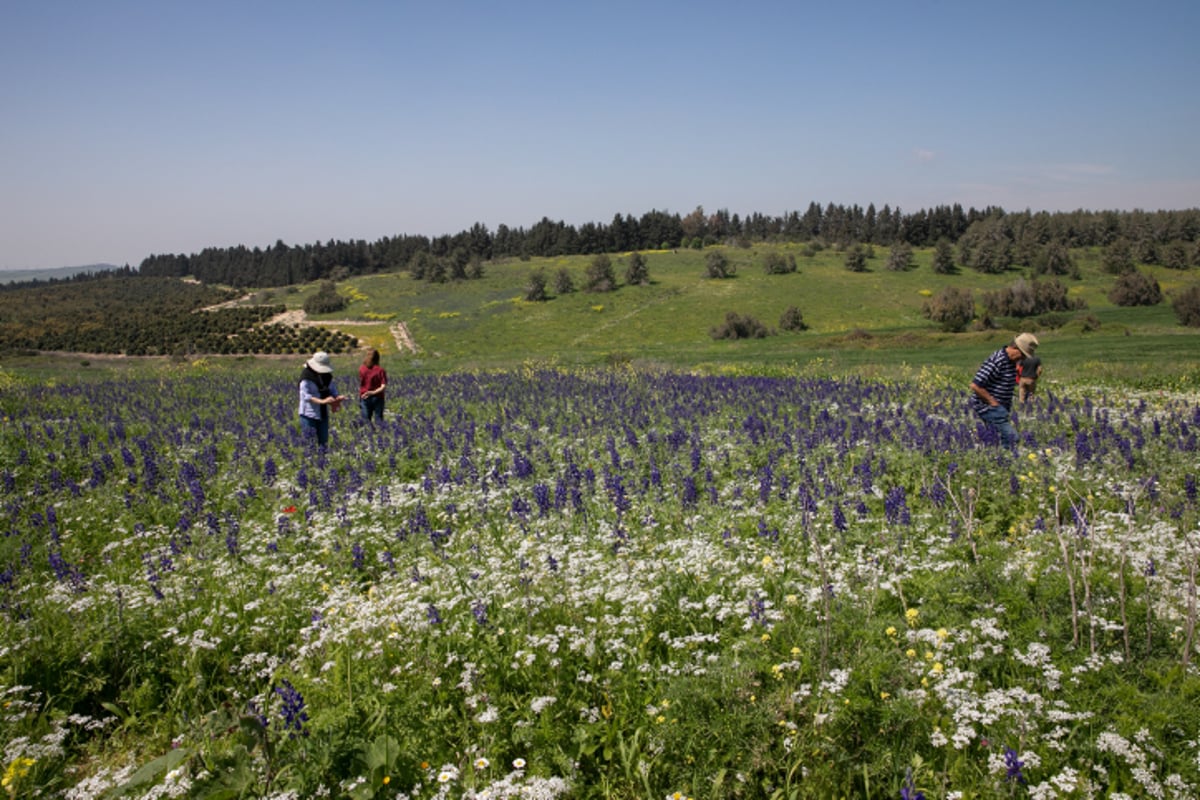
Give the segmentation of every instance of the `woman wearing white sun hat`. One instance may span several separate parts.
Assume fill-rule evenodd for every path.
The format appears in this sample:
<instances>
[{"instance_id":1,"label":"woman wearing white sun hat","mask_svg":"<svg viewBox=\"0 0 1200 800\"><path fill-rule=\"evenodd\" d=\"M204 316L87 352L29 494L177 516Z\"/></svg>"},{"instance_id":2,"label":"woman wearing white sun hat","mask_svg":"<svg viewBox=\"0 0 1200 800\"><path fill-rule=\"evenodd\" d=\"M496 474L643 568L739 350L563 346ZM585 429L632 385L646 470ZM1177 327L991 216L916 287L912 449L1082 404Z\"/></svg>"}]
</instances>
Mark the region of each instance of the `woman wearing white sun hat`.
<instances>
[{"instance_id":1,"label":"woman wearing white sun hat","mask_svg":"<svg viewBox=\"0 0 1200 800\"><path fill-rule=\"evenodd\" d=\"M323 351L316 353L306 361L299 383L299 406L298 411L303 432L307 435L315 437L318 445L324 447L328 445L330 411L338 411L345 397L338 394L333 384L332 377L333 370L329 354Z\"/></svg>"}]
</instances>

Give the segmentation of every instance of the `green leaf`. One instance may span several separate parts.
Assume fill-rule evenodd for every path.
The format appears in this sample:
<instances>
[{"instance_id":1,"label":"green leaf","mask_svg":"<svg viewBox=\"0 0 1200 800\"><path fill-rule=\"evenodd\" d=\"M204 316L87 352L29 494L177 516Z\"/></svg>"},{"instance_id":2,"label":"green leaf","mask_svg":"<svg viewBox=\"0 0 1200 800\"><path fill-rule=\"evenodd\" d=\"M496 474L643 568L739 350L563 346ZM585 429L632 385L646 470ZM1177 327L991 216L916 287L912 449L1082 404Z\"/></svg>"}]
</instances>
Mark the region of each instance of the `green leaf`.
<instances>
[{"instance_id":1,"label":"green leaf","mask_svg":"<svg viewBox=\"0 0 1200 800\"><path fill-rule=\"evenodd\" d=\"M115 788L110 796L115 797L125 796L133 789L158 781L187 758L190 754L188 750L181 748L169 752L149 762L131 776L129 780L121 786Z\"/></svg>"}]
</instances>

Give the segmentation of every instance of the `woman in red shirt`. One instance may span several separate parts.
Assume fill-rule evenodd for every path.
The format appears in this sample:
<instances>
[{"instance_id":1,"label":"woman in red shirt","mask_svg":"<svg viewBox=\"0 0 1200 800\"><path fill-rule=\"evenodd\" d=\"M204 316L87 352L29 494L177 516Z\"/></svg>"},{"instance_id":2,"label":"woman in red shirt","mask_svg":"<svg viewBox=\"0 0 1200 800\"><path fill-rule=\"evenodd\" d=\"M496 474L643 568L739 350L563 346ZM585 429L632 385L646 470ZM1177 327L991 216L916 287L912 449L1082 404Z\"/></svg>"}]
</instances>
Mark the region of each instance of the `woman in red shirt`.
<instances>
[{"instance_id":1,"label":"woman in red shirt","mask_svg":"<svg viewBox=\"0 0 1200 800\"><path fill-rule=\"evenodd\" d=\"M385 401L384 393L387 383L387 376L385 371L380 365L380 355L378 349L370 349L359 370L360 389L359 387L360 407L364 422L370 422L375 416L382 423Z\"/></svg>"}]
</instances>

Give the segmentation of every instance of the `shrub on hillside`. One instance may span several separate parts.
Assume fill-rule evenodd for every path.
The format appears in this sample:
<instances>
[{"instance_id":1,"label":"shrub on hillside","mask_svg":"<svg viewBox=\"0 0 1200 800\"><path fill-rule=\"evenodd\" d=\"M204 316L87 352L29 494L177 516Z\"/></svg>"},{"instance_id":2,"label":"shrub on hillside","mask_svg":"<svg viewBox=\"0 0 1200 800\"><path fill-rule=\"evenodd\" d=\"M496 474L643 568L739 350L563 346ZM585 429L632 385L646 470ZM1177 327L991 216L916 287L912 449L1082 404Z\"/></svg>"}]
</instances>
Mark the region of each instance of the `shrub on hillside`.
<instances>
[{"instance_id":1,"label":"shrub on hillside","mask_svg":"<svg viewBox=\"0 0 1200 800\"><path fill-rule=\"evenodd\" d=\"M346 299L337 292L336 285L333 281L323 281L320 286L318 292L305 300L303 307L306 314L318 314L331 313L343 310L347 304Z\"/></svg>"},{"instance_id":2,"label":"shrub on hillside","mask_svg":"<svg viewBox=\"0 0 1200 800\"><path fill-rule=\"evenodd\" d=\"M736 268L729 260L723 251L719 250L713 250L706 255L705 260L706 276L710 278L719 279L732 277L736 272Z\"/></svg>"},{"instance_id":3,"label":"shrub on hillside","mask_svg":"<svg viewBox=\"0 0 1200 800\"><path fill-rule=\"evenodd\" d=\"M1181 270L1185 270L1189 268L1191 264L1191 255L1188 250L1188 245L1178 239L1170 242L1162 249L1161 256L1161 261L1162 265L1171 269Z\"/></svg>"},{"instance_id":4,"label":"shrub on hillside","mask_svg":"<svg viewBox=\"0 0 1200 800\"><path fill-rule=\"evenodd\" d=\"M558 295L572 294L575 290L574 282L569 271L565 268L560 268L555 275L554 290Z\"/></svg>"},{"instance_id":5,"label":"shrub on hillside","mask_svg":"<svg viewBox=\"0 0 1200 800\"><path fill-rule=\"evenodd\" d=\"M1118 238L1105 247L1101 259L1102 269L1111 274L1118 275L1135 269L1131 245L1128 239Z\"/></svg>"},{"instance_id":6,"label":"shrub on hillside","mask_svg":"<svg viewBox=\"0 0 1200 800\"><path fill-rule=\"evenodd\" d=\"M1119 275L1108 295L1109 300L1116 305L1124 307L1157 305L1163 300L1162 293L1158 282L1147 274L1134 270Z\"/></svg>"},{"instance_id":7,"label":"shrub on hillside","mask_svg":"<svg viewBox=\"0 0 1200 800\"><path fill-rule=\"evenodd\" d=\"M764 269L767 275L786 274L795 273L797 270L795 256L790 254L786 256L776 251L768 251L764 257Z\"/></svg>"},{"instance_id":8,"label":"shrub on hillside","mask_svg":"<svg viewBox=\"0 0 1200 800\"><path fill-rule=\"evenodd\" d=\"M625 276L626 284L632 286L646 285L650 283L648 268L645 256L638 252L632 252L628 258Z\"/></svg>"},{"instance_id":9,"label":"shrub on hillside","mask_svg":"<svg viewBox=\"0 0 1200 800\"><path fill-rule=\"evenodd\" d=\"M530 275L526 287L524 299L530 302L541 302L549 299L546 289L547 285L547 280L545 272L540 269L536 269Z\"/></svg>"},{"instance_id":10,"label":"shrub on hillside","mask_svg":"<svg viewBox=\"0 0 1200 800\"><path fill-rule=\"evenodd\" d=\"M1066 245L1060 242L1048 242L1034 257L1032 266L1035 274L1042 275L1061 275L1079 279L1081 274L1078 267L1074 262Z\"/></svg>"},{"instance_id":11,"label":"shrub on hillside","mask_svg":"<svg viewBox=\"0 0 1200 800\"><path fill-rule=\"evenodd\" d=\"M1029 281L1021 279L1008 288L992 292L986 292L983 296L982 303L985 310L990 316L1028 317L1054 311L1067 311L1084 309L1087 305L1081 300L1072 300L1068 297L1066 288L1056 279L1040 281L1036 279Z\"/></svg>"},{"instance_id":12,"label":"shrub on hillside","mask_svg":"<svg viewBox=\"0 0 1200 800\"><path fill-rule=\"evenodd\" d=\"M897 242L891 249L885 265L887 270L894 271L906 271L910 269L915 265L912 246L906 242Z\"/></svg>"},{"instance_id":13,"label":"shrub on hillside","mask_svg":"<svg viewBox=\"0 0 1200 800\"><path fill-rule=\"evenodd\" d=\"M743 316L735 312L728 312L722 324L710 330L710 334L713 339L735 339L764 338L774 334L767 326L752 316L748 315Z\"/></svg>"},{"instance_id":14,"label":"shrub on hillside","mask_svg":"<svg viewBox=\"0 0 1200 800\"><path fill-rule=\"evenodd\" d=\"M954 274L956 271L953 248L949 240L945 238L941 238L937 242L935 246L932 263L932 269L935 274Z\"/></svg>"},{"instance_id":15,"label":"shrub on hillside","mask_svg":"<svg viewBox=\"0 0 1200 800\"><path fill-rule=\"evenodd\" d=\"M584 289L588 292L605 292L614 291L617 287L615 275L611 261L606 254L597 254L589 263L585 275Z\"/></svg>"},{"instance_id":16,"label":"shrub on hillside","mask_svg":"<svg viewBox=\"0 0 1200 800\"><path fill-rule=\"evenodd\" d=\"M928 319L939 324L945 332L963 332L975 315L974 299L971 290L954 287L946 287L924 303L922 313Z\"/></svg>"},{"instance_id":17,"label":"shrub on hillside","mask_svg":"<svg viewBox=\"0 0 1200 800\"><path fill-rule=\"evenodd\" d=\"M861 273L867 271L867 264L868 252L867 248L860 244L854 244L847 249L844 260L844 266L848 271Z\"/></svg>"},{"instance_id":18,"label":"shrub on hillside","mask_svg":"<svg viewBox=\"0 0 1200 800\"><path fill-rule=\"evenodd\" d=\"M1172 303L1173 310L1182 325L1193 327L1200 327L1200 284L1195 284L1175 294Z\"/></svg>"},{"instance_id":19,"label":"shrub on hillside","mask_svg":"<svg viewBox=\"0 0 1200 800\"><path fill-rule=\"evenodd\" d=\"M790 306L782 313L779 323L779 328L784 331L795 332L803 331L809 329L803 318L802 313L798 307L794 306Z\"/></svg>"}]
</instances>

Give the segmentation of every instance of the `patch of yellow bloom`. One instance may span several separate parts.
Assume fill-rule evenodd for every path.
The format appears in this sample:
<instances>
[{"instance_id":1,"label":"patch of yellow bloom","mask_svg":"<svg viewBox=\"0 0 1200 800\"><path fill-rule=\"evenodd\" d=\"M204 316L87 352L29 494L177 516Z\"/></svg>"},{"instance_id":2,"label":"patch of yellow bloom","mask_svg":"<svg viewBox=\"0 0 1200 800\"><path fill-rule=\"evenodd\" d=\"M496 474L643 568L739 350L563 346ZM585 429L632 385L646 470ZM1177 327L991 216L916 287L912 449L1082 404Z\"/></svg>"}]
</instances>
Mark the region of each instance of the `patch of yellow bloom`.
<instances>
[{"instance_id":1,"label":"patch of yellow bloom","mask_svg":"<svg viewBox=\"0 0 1200 800\"><path fill-rule=\"evenodd\" d=\"M25 757L16 757L7 767L2 778L0 778L0 787L8 789L12 789L18 779L27 776L31 767L36 763L36 759Z\"/></svg>"}]
</instances>

